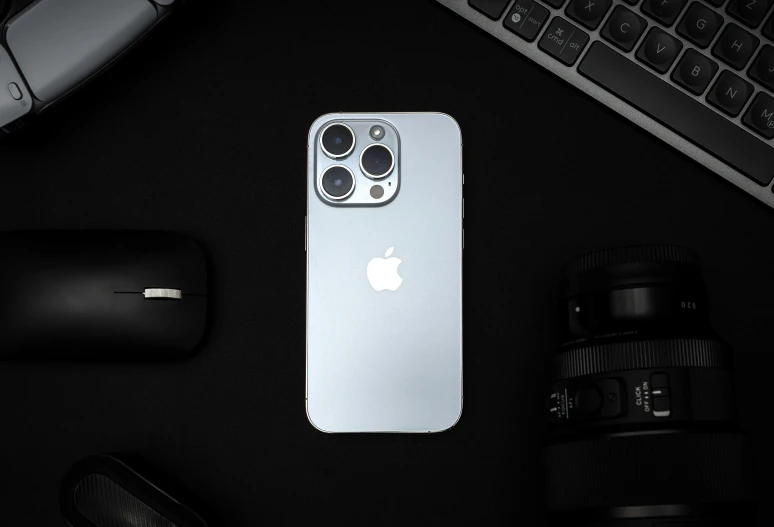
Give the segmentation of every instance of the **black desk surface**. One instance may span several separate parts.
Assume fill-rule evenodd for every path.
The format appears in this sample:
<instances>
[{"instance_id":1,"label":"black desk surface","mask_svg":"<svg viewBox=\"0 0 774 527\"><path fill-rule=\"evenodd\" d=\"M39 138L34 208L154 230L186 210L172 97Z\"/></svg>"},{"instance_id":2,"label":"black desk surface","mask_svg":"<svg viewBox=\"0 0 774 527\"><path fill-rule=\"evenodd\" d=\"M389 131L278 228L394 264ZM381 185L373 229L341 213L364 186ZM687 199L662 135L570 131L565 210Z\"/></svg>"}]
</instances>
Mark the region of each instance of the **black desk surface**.
<instances>
[{"instance_id":1,"label":"black desk surface","mask_svg":"<svg viewBox=\"0 0 774 527\"><path fill-rule=\"evenodd\" d=\"M0 226L4 229L98 228L175 230L189 233L206 245L212 260L211 326L201 353L185 363L158 365L1 365L0 506L4 526L62 526L56 498L60 477L73 462L93 452L134 452L208 502L214 526L299 525L324 517L345 525L529 525L539 522L537 479L543 356L557 343L553 298L561 263L583 251L617 244L663 242L690 245L702 255L716 329L736 348L740 421L752 434L756 467L763 484L774 467L774 452L764 431L770 427L771 329L774 322L774 212L432 2L193 2L109 73L38 120L36 126L1 144ZM306 137L311 122L322 113L337 111L443 111L455 117L463 129L466 179L465 325L465 409L460 423L450 432L428 436L321 435L308 424L304 408L304 239ZM767 487L760 486L759 499L768 499Z\"/></svg>"}]
</instances>

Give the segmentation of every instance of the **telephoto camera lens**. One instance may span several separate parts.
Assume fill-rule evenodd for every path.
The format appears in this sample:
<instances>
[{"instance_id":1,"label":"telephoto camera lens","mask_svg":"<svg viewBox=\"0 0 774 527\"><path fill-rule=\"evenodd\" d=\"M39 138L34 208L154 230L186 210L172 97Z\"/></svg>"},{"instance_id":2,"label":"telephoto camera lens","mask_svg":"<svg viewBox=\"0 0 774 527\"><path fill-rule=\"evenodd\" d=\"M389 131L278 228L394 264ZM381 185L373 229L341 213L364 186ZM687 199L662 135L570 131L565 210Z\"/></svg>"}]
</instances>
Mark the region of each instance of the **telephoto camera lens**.
<instances>
[{"instance_id":1,"label":"telephoto camera lens","mask_svg":"<svg viewBox=\"0 0 774 527\"><path fill-rule=\"evenodd\" d=\"M545 495L549 525L566 526L623 527L753 525L755 513L749 494L746 437L735 422L732 388L732 349L714 332L710 324L707 296L697 254L677 246L632 246L600 251L583 256L564 267L561 306L564 343L550 360L547 402L547 441L543 451Z\"/></svg>"},{"instance_id":2,"label":"telephoto camera lens","mask_svg":"<svg viewBox=\"0 0 774 527\"><path fill-rule=\"evenodd\" d=\"M361 154L360 162L361 168L364 174L374 179L385 177L391 172L394 166L394 159L392 151L387 147L383 145L374 143L365 148Z\"/></svg>"},{"instance_id":3,"label":"telephoto camera lens","mask_svg":"<svg viewBox=\"0 0 774 527\"><path fill-rule=\"evenodd\" d=\"M320 137L320 143L325 154L329 157L335 159L339 159L345 157L351 153L354 148L355 143L355 139L353 131L349 126L342 124L332 124L325 128Z\"/></svg>"}]
</instances>

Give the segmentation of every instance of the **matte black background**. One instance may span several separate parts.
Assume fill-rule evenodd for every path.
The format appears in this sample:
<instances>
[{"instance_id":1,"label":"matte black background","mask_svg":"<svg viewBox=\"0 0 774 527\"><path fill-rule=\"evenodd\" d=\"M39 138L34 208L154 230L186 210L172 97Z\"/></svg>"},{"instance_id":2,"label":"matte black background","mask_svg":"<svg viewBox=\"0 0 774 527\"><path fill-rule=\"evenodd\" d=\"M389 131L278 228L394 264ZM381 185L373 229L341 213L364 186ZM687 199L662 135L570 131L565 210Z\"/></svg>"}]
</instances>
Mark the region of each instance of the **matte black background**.
<instances>
[{"instance_id":1,"label":"matte black background","mask_svg":"<svg viewBox=\"0 0 774 527\"><path fill-rule=\"evenodd\" d=\"M79 458L96 452L134 451L208 503L212 526L299 525L323 519L345 525L526 525L539 523L538 452L544 357L557 342L553 305L560 264L582 251L618 244L665 241L693 246L703 257L716 327L738 350L740 418L753 435L760 499L767 498L774 461L770 436L771 327L774 322L774 215L771 210L607 110L430 1L193 2L114 69L37 121L37 125L1 144L0 228L9 229L95 228L176 230L192 234L208 249L212 262L211 330L199 354L184 363L157 365L0 365L0 508L3 526L61 526L56 496L61 475ZM323 435L308 425L304 408L304 238L306 138L309 126L322 113L341 111L443 111L455 117L463 129L466 179L465 322L465 409L460 423L448 433L425 436Z\"/></svg>"}]
</instances>

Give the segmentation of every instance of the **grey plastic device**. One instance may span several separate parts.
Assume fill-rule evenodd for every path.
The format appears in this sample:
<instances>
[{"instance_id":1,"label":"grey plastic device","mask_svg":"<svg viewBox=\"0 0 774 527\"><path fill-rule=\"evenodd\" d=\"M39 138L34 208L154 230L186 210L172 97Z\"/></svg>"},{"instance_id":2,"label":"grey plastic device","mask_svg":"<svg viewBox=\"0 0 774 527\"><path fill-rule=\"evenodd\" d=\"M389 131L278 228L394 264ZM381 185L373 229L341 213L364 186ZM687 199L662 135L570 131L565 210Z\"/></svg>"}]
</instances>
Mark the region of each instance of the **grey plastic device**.
<instances>
[{"instance_id":1,"label":"grey plastic device","mask_svg":"<svg viewBox=\"0 0 774 527\"><path fill-rule=\"evenodd\" d=\"M436 0L441 4L455 12L512 48L657 137L761 201L770 207L774 207L774 187L772 182L762 185L742 173L716 156L685 138L655 119L647 115L614 94L602 88L579 73L577 67L581 63L594 42L601 40L601 31L616 6L626 6L637 12L641 17L640 7L633 7L640 0L632 0L627 3L621 0L612 0L612 5L596 30L582 28L591 38L572 67L566 66L538 48L540 37L529 43L507 29L504 24L504 18L510 14L512 8L519 1L509 1L497 21L493 20L471 7L469 0ZM550 14L541 30L557 16L570 20L563 9L557 9L543 0L540 7L547 10ZM670 27L651 21L649 27L657 27L682 41L682 37L676 32L677 22ZM667 84L677 86L668 73L659 77ZM730 120L740 126L747 104L740 115ZM754 30L747 27L747 31L759 38L763 35L760 29ZM639 46L635 46L630 52L619 52L628 57L633 57ZM722 11L726 23L732 23L736 21ZM720 61L720 71L734 71ZM701 103L703 97L684 92ZM708 105L708 111L720 113ZM687 41L686 48L696 48ZM646 29L638 42L645 39ZM715 38L719 38L722 33L720 28ZM685 2L683 12L690 2ZM681 12L678 19L684 17ZM767 142L774 147L774 142ZM704 3L710 7L714 4ZM562 5L569 3L565 0ZM752 103L752 96L748 104Z\"/></svg>"},{"instance_id":2,"label":"grey plastic device","mask_svg":"<svg viewBox=\"0 0 774 527\"><path fill-rule=\"evenodd\" d=\"M82 85L110 65L136 43L173 10L183 0L0 0L0 16L4 29L0 49L0 129L8 133L19 126L27 116L39 113Z\"/></svg>"}]
</instances>

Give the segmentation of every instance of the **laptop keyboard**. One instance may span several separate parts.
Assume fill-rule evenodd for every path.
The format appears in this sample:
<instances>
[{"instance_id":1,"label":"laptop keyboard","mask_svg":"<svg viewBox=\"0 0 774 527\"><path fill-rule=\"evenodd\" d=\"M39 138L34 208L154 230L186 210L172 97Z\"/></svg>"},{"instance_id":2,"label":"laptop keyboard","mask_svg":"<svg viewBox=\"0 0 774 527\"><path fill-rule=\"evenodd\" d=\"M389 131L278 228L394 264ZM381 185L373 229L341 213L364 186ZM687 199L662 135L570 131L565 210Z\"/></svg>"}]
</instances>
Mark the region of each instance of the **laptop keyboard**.
<instances>
[{"instance_id":1,"label":"laptop keyboard","mask_svg":"<svg viewBox=\"0 0 774 527\"><path fill-rule=\"evenodd\" d=\"M438 0L486 30L632 120L773 207L774 147L774 0Z\"/></svg>"}]
</instances>

